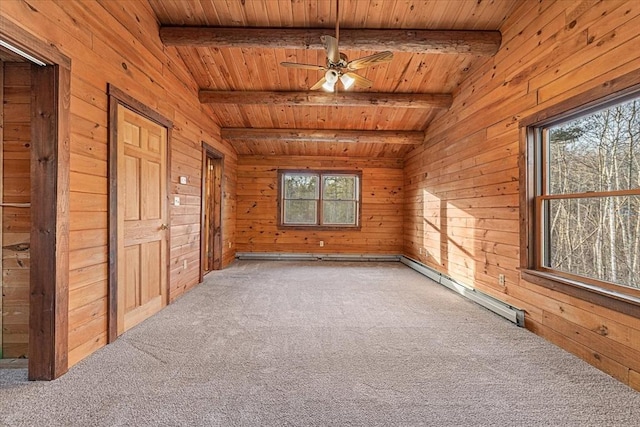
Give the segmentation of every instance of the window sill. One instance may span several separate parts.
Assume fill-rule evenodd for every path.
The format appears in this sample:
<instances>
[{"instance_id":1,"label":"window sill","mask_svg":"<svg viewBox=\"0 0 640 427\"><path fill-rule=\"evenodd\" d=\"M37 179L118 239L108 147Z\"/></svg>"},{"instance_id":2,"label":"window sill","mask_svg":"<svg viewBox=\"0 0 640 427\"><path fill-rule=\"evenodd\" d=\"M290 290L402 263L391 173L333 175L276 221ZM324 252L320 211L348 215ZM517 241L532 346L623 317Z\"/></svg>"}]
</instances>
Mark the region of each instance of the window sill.
<instances>
[{"instance_id":1,"label":"window sill","mask_svg":"<svg viewBox=\"0 0 640 427\"><path fill-rule=\"evenodd\" d=\"M551 273L528 269L521 269L521 275L522 279L540 286L572 296L583 300L633 317L640 318L640 298L632 295L581 282L568 279Z\"/></svg>"}]
</instances>

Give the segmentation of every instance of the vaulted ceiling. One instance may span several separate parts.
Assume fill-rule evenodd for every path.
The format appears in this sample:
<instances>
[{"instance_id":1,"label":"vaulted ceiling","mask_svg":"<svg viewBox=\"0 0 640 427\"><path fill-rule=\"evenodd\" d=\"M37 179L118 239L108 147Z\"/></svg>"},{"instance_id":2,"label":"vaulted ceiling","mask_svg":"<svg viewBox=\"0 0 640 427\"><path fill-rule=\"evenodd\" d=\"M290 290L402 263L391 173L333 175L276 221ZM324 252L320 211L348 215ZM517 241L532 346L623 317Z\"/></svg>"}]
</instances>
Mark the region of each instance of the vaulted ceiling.
<instances>
[{"instance_id":1,"label":"vaulted ceiling","mask_svg":"<svg viewBox=\"0 0 640 427\"><path fill-rule=\"evenodd\" d=\"M499 26L522 0L372 0L339 0L339 49L351 60L387 50L394 52L392 61L356 71L374 83L370 88L355 87L335 93L308 90L324 75L323 71L286 68L278 64L285 61L326 66L326 53L320 40L322 34L335 36L336 0L195 0L183 1L149 0L161 25L160 35L167 48L176 48L200 88L200 101L210 106L213 115L222 128L222 137L230 141L240 154L343 155L352 156L401 157L415 145L422 142L424 131L436 115L447 109L457 86L474 67L496 52L500 43Z\"/></svg>"}]
</instances>

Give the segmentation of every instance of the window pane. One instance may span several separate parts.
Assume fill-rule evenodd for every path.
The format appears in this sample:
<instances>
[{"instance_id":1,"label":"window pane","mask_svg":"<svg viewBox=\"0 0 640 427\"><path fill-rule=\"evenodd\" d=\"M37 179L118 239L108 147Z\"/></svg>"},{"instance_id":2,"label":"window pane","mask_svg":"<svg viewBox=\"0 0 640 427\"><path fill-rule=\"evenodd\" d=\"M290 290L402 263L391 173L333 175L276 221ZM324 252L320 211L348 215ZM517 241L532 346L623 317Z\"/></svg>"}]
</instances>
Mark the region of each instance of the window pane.
<instances>
[{"instance_id":1,"label":"window pane","mask_svg":"<svg viewBox=\"0 0 640 427\"><path fill-rule=\"evenodd\" d=\"M622 190L640 188L640 97L550 128L548 137L549 145L549 194L560 194Z\"/></svg>"},{"instance_id":2,"label":"window pane","mask_svg":"<svg viewBox=\"0 0 640 427\"><path fill-rule=\"evenodd\" d=\"M636 288L640 288L640 206L640 196L623 196L579 199L549 200L544 203L547 214L548 232L545 248L547 252L547 267L574 274Z\"/></svg>"},{"instance_id":3,"label":"window pane","mask_svg":"<svg viewBox=\"0 0 640 427\"><path fill-rule=\"evenodd\" d=\"M323 175L323 200L353 200L357 199L357 177L353 176L337 175Z\"/></svg>"},{"instance_id":4,"label":"window pane","mask_svg":"<svg viewBox=\"0 0 640 427\"><path fill-rule=\"evenodd\" d=\"M314 200L286 200L284 203L284 224L317 224L317 202Z\"/></svg>"},{"instance_id":5,"label":"window pane","mask_svg":"<svg viewBox=\"0 0 640 427\"><path fill-rule=\"evenodd\" d=\"M309 174L286 174L284 177L284 199L318 199L318 176Z\"/></svg>"},{"instance_id":6,"label":"window pane","mask_svg":"<svg viewBox=\"0 0 640 427\"><path fill-rule=\"evenodd\" d=\"M356 219L357 213L357 205L355 201L325 201L323 203L323 224L330 225L357 225Z\"/></svg>"}]
</instances>

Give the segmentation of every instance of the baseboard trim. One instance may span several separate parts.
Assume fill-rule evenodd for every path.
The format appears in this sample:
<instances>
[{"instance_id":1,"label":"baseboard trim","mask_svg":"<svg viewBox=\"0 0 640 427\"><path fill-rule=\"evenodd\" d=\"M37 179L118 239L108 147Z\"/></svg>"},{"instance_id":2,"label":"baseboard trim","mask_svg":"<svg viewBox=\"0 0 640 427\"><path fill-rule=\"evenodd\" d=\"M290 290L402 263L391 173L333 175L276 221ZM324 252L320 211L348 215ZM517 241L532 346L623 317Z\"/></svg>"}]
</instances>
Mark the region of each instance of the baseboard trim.
<instances>
[{"instance_id":1,"label":"baseboard trim","mask_svg":"<svg viewBox=\"0 0 640 427\"><path fill-rule=\"evenodd\" d=\"M343 261L363 261L396 262L400 261L400 255L380 254L327 254L305 253L283 253L261 252L238 252L235 257L240 260L277 260L300 261L318 260Z\"/></svg>"}]
</instances>

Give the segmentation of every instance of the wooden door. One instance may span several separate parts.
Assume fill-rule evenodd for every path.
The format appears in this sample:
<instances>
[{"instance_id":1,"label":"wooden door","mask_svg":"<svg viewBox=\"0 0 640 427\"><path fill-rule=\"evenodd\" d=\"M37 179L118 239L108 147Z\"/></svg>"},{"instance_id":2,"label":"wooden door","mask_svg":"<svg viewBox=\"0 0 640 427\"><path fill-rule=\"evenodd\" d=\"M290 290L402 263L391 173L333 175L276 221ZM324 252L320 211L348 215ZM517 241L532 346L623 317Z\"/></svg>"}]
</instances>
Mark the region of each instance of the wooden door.
<instances>
[{"instance_id":1,"label":"wooden door","mask_svg":"<svg viewBox=\"0 0 640 427\"><path fill-rule=\"evenodd\" d=\"M118 335L160 310L167 303L167 244L168 220L166 194L167 129L118 104L117 117L117 271L117 331Z\"/></svg>"}]
</instances>

